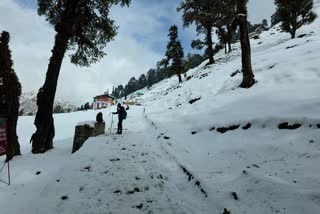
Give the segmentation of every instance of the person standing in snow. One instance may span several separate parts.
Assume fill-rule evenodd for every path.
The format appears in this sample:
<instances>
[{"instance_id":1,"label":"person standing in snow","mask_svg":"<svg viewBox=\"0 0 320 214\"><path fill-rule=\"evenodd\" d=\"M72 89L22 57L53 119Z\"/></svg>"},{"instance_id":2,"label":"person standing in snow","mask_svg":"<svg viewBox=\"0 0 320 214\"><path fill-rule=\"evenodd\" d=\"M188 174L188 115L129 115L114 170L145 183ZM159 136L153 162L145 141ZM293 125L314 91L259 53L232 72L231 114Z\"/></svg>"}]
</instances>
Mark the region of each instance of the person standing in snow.
<instances>
[{"instance_id":1,"label":"person standing in snow","mask_svg":"<svg viewBox=\"0 0 320 214\"><path fill-rule=\"evenodd\" d=\"M120 105L122 104L118 103L117 108L117 112L113 112L113 114L118 114L118 127L117 134L122 134L122 123L126 116L126 112L123 106Z\"/></svg>"}]
</instances>

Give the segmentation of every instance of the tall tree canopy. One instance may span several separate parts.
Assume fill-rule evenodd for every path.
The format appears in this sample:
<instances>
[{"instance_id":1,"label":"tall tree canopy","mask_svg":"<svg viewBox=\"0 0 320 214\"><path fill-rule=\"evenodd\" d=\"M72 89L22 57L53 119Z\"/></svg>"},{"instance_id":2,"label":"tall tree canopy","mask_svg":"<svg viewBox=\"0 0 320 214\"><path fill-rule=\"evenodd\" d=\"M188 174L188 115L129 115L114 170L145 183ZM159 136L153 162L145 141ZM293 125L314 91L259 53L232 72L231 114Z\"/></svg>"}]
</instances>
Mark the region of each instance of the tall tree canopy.
<instances>
[{"instance_id":1,"label":"tall tree canopy","mask_svg":"<svg viewBox=\"0 0 320 214\"><path fill-rule=\"evenodd\" d=\"M114 39L117 33L117 28L113 20L109 16L111 6L117 4L122 6L129 5L130 0L38 0L38 12L40 16L44 16L49 23L54 26L56 32L55 41L47 71L45 82L38 92L37 101L38 109L35 120L36 131L31 138L32 144L32 153L42 153L53 147L54 129L53 116L52 118L54 100L61 66L66 50L71 50L71 62L80 66L87 66L100 60L105 55L104 50L107 43Z\"/></svg>"},{"instance_id":2,"label":"tall tree canopy","mask_svg":"<svg viewBox=\"0 0 320 214\"><path fill-rule=\"evenodd\" d=\"M9 143L7 155L7 160L11 160L15 156L20 154L20 147L16 131L19 109L19 100L21 93L21 85L15 72L13 68L13 62L11 58L11 52L9 48L9 43L10 37L9 33L4 31L0 36L0 105L0 117L7 119L7 127L8 141Z\"/></svg>"},{"instance_id":3,"label":"tall tree canopy","mask_svg":"<svg viewBox=\"0 0 320 214\"><path fill-rule=\"evenodd\" d=\"M209 64L213 64L215 62L214 59L213 41L212 39L213 27L216 27L220 23L222 16L221 12L222 6L221 1L217 0L184 0L181 4L177 9L177 11L182 11L183 15L182 20L183 18L183 23L184 27L188 27L195 23L198 34L205 34L205 40L203 41L198 39L192 42L192 48L202 49L206 45L206 50L205 52L209 59Z\"/></svg>"},{"instance_id":4,"label":"tall tree canopy","mask_svg":"<svg viewBox=\"0 0 320 214\"><path fill-rule=\"evenodd\" d=\"M177 75L179 80L179 84L182 80L181 73L182 73L184 68L183 64L183 60L184 54L183 49L181 45L181 43L178 39L178 29L176 25L174 25L170 27L168 37L169 37L169 41L167 45L167 50L165 55L166 57L164 60L164 64L166 68L168 66L171 61L172 63L171 68L173 73Z\"/></svg>"},{"instance_id":5,"label":"tall tree canopy","mask_svg":"<svg viewBox=\"0 0 320 214\"><path fill-rule=\"evenodd\" d=\"M303 26L303 25L312 23L316 18L318 16L312 11L313 7L313 0L275 0L275 3L277 7L277 13L279 17L280 21L282 21L281 27L283 31L290 33L292 39L295 38L296 34L296 30Z\"/></svg>"}]
</instances>

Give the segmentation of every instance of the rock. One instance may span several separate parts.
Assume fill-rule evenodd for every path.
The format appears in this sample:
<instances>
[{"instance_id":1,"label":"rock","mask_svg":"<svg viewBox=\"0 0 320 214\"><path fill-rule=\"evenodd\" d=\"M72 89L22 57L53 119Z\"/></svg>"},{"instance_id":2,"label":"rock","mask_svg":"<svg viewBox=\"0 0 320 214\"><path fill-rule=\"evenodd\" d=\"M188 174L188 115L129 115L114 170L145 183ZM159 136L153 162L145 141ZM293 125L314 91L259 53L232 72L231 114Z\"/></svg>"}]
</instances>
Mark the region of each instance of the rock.
<instances>
[{"instance_id":1,"label":"rock","mask_svg":"<svg viewBox=\"0 0 320 214\"><path fill-rule=\"evenodd\" d=\"M136 192L140 192L140 189L137 187L135 187L134 190Z\"/></svg>"},{"instance_id":2,"label":"rock","mask_svg":"<svg viewBox=\"0 0 320 214\"><path fill-rule=\"evenodd\" d=\"M240 73L242 73L242 71L238 70L237 70L231 74L230 77L233 77Z\"/></svg>"},{"instance_id":3,"label":"rock","mask_svg":"<svg viewBox=\"0 0 320 214\"><path fill-rule=\"evenodd\" d=\"M236 192L232 192L232 195L235 200L239 200L239 199Z\"/></svg>"},{"instance_id":4,"label":"rock","mask_svg":"<svg viewBox=\"0 0 320 214\"><path fill-rule=\"evenodd\" d=\"M287 129L292 130L300 128L302 125L303 124L296 123L291 125L290 126L288 122L284 122L286 123L282 123L278 125L278 129Z\"/></svg>"},{"instance_id":5,"label":"rock","mask_svg":"<svg viewBox=\"0 0 320 214\"><path fill-rule=\"evenodd\" d=\"M100 135L105 134L105 122L97 122L89 121L91 122L87 122L80 124L78 124L75 128L75 133L73 142L73 146L72 153L73 153L79 150L87 139L91 137L94 137Z\"/></svg>"},{"instance_id":6,"label":"rock","mask_svg":"<svg viewBox=\"0 0 320 214\"><path fill-rule=\"evenodd\" d=\"M231 214L231 212L225 208L224 207L224 211L223 214Z\"/></svg>"},{"instance_id":7,"label":"rock","mask_svg":"<svg viewBox=\"0 0 320 214\"><path fill-rule=\"evenodd\" d=\"M202 98L200 97L198 98L196 98L189 101L190 104L192 104L200 100Z\"/></svg>"},{"instance_id":8,"label":"rock","mask_svg":"<svg viewBox=\"0 0 320 214\"><path fill-rule=\"evenodd\" d=\"M234 125L227 127L223 127L217 128L217 132L223 133L222 134L226 132L235 130L239 128L241 126L239 125Z\"/></svg>"},{"instance_id":9,"label":"rock","mask_svg":"<svg viewBox=\"0 0 320 214\"><path fill-rule=\"evenodd\" d=\"M141 204L136 206L136 208L141 209L143 208L143 204L141 202Z\"/></svg>"},{"instance_id":10,"label":"rock","mask_svg":"<svg viewBox=\"0 0 320 214\"><path fill-rule=\"evenodd\" d=\"M61 199L63 200L67 200L68 198L68 196L62 196Z\"/></svg>"},{"instance_id":11,"label":"rock","mask_svg":"<svg viewBox=\"0 0 320 214\"><path fill-rule=\"evenodd\" d=\"M250 123L249 123L241 128L244 130L249 130L247 129L251 128L252 124Z\"/></svg>"}]
</instances>

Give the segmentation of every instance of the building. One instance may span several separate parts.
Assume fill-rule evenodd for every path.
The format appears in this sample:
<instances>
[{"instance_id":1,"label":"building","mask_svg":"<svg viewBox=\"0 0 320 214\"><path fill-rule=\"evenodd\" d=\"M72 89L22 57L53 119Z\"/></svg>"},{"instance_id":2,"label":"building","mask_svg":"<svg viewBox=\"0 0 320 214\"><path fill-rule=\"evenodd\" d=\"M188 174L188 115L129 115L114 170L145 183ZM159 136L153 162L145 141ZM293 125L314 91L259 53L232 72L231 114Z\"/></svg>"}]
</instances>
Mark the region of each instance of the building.
<instances>
[{"instance_id":1,"label":"building","mask_svg":"<svg viewBox=\"0 0 320 214\"><path fill-rule=\"evenodd\" d=\"M107 93L106 93L102 95L99 95L93 98L93 109L100 109L109 107L115 104L116 102L116 98L113 96Z\"/></svg>"}]
</instances>

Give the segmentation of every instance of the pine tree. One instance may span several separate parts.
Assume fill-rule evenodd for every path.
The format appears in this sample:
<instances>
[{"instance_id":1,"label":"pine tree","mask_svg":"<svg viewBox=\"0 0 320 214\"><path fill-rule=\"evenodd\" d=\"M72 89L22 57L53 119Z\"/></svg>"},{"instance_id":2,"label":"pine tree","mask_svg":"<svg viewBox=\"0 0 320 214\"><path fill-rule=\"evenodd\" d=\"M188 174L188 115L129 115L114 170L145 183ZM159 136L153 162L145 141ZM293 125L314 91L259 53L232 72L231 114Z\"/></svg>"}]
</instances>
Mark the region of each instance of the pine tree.
<instances>
[{"instance_id":1,"label":"pine tree","mask_svg":"<svg viewBox=\"0 0 320 214\"><path fill-rule=\"evenodd\" d=\"M221 19L218 23L218 26L215 26L219 29L222 28L225 32L225 38L226 42L228 45L228 52L230 53L232 50L231 44L233 40L234 35L234 31L232 29L232 22L234 18L235 14L235 7L229 5L234 5L234 0L221 0L220 4L220 10L222 15ZM218 33L222 33L221 31Z\"/></svg>"},{"instance_id":2,"label":"pine tree","mask_svg":"<svg viewBox=\"0 0 320 214\"><path fill-rule=\"evenodd\" d=\"M123 85L119 85L117 88L118 92L118 94L117 98L121 98L121 97L125 96L124 89Z\"/></svg>"},{"instance_id":3,"label":"pine tree","mask_svg":"<svg viewBox=\"0 0 320 214\"><path fill-rule=\"evenodd\" d=\"M232 5L236 7L236 15L233 24L233 28L234 28L239 25L240 31L240 40L242 52L242 65L243 79L241 85L240 83L240 87L245 88L249 88L254 85L255 81L251 63L251 51L248 26L248 21L247 19L248 15L247 6L248 0L235 0L234 5Z\"/></svg>"},{"instance_id":4,"label":"pine tree","mask_svg":"<svg viewBox=\"0 0 320 214\"><path fill-rule=\"evenodd\" d=\"M187 71L194 68L198 66L202 63L203 60L201 55L197 54L194 54L188 53L184 63L185 71Z\"/></svg>"},{"instance_id":5,"label":"pine tree","mask_svg":"<svg viewBox=\"0 0 320 214\"><path fill-rule=\"evenodd\" d=\"M196 31L200 34L205 34L205 40L203 41L198 39L192 42L192 47L197 49L201 49L205 46L207 47L205 52L209 59L208 64L213 64L214 62L213 38L212 40L213 27L217 27L220 23L222 16L221 12L222 8L221 1L219 0L184 0L181 4L177 9L178 12L182 10L183 15L182 20L183 18L183 26L188 27L194 24L196 25Z\"/></svg>"},{"instance_id":6,"label":"pine tree","mask_svg":"<svg viewBox=\"0 0 320 214\"><path fill-rule=\"evenodd\" d=\"M138 82L135 77L133 77L129 80L128 85L128 90L129 94L135 92L137 90L138 86Z\"/></svg>"},{"instance_id":7,"label":"pine tree","mask_svg":"<svg viewBox=\"0 0 320 214\"><path fill-rule=\"evenodd\" d=\"M31 138L32 144L32 153L42 153L53 147L54 129L54 124L52 115L53 109L53 105L60 71L63 59L67 49L75 51L71 55L71 62L80 66L87 66L100 60L105 54L103 50L107 43L114 39L117 33L117 28L114 24L114 21L109 18L111 5L120 4L122 6L129 5L130 0L42 0L38 0L38 12L40 16L45 16L46 20L53 26L56 32L55 41L47 71L45 82L43 86L39 89L37 100L38 109L35 120L36 131Z\"/></svg>"},{"instance_id":8,"label":"pine tree","mask_svg":"<svg viewBox=\"0 0 320 214\"><path fill-rule=\"evenodd\" d=\"M166 54L165 53L166 58L163 62L166 69L172 60L171 68L173 73L177 75L180 83L182 82L182 79L181 74L184 68L182 62L184 55L183 49L179 40L178 39L178 29L176 25L174 25L170 27L168 37L169 37L169 41L167 45L167 49Z\"/></svg>"},{"instance_id":9,"label":"pine tree","mask_svg":"<svg viewBox=\"0 0 320 214\"><path fill-rule=\"evenodd\" d=\"M13 68L13 62L11 58L11 52L9 48L9 43L10 37L9 33L4 31L0 37L0 101L1 105L0 110L0 116L7 119L7 134L9 144L8 149L7 157L7 161L12 159L14 156L21 155L20 151L20 147L16 130L17 126L17 122L19 113L19 100L21 93L21 85L15 72Z\"/></svg>"},{"instance_id":10,"label":"pine tree","mask_svg":"<svg viewBox=\"0 0 320 214\"><path fill-rule=\"evenodd\" d=\"M280 21L281 23L280 15L279 17L279 13L277 10L271 17L271 27L272 27L279 23Z\"/></svg>"},{"instance_id":11,"label":"pine tree","mask_svg":"<svg viewBox=\"0 0 320 214\"><path fill-rule=\"evenodd\" d=\"M218 36L220 43L224 46L225 50L225 54L227 54L227 47L228 39L228 35L226 31L223 27L219 27L216 31L216 33Z\"/></svg>"},{"instance_id":12,"label":"pine tree","mask_svg":"<svg viewBox=\"0 0 320 214\"><path fill-rule=\"evenodd\" d=\"M261 25L263 29L264 30L268 30L268 21L265 19L263 19Z\"/></svg>"},{"instance_id":13,"label":"pine tree","mask_svg":"<svg viewBox=\"0 0 320 214\"><path fill-rule=\"evenodd\" d=\"M141 74L138 80L138 89L142 89L146 87L147 85L147 79L145 75L146 74Z\"/></svg>"},{"instance_id":14,"label":"pine tree","mask_svg":"<svg viewBox=\"0 0 320 214\"><path fill-rule=\"evenodd\" d=\"M156 83L156 73L155 69L150 69L147 73L147 86L150 87L154 84Z\"/></svg>"},{"instance_id":15,"label":"pine tree","mask_svg":"<svg viewBox=\"0 0 320 214\"><path fill-rule=\"evenodd\" d=\"M277 12L281 21L282 21L281 27L283 31L290 33L292 39L295 38L296 34L296 30L303 26L304 25L312 23L316 18L318 16L312 11L313 7L313 0L275 0L275 3L277 7Z\"/></svg>"}]
</instances>

